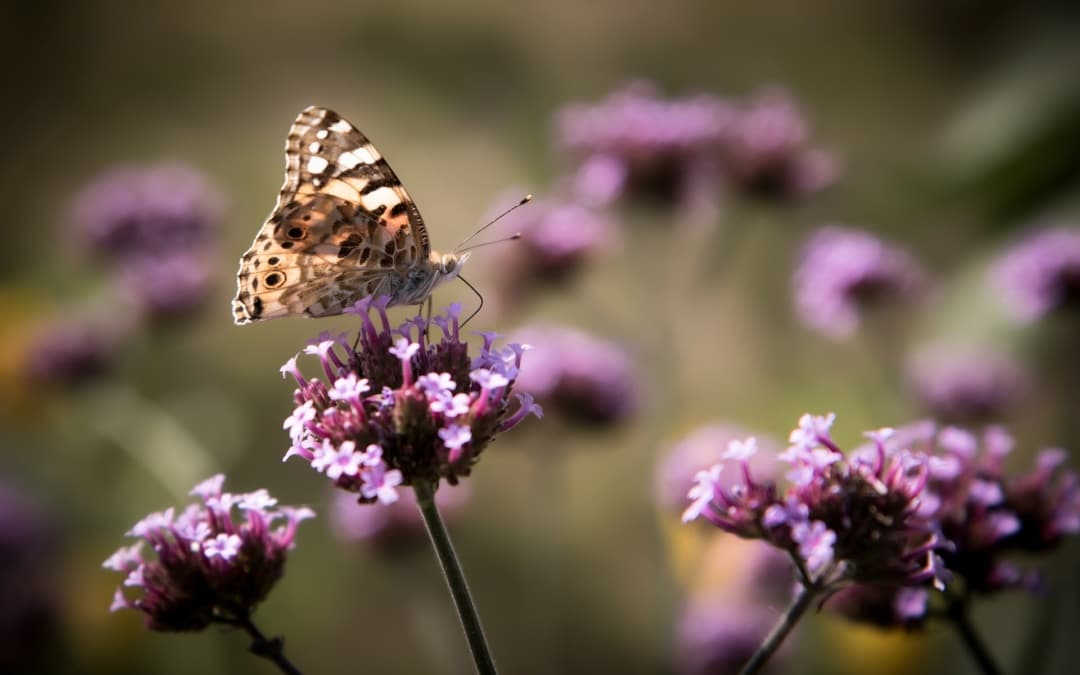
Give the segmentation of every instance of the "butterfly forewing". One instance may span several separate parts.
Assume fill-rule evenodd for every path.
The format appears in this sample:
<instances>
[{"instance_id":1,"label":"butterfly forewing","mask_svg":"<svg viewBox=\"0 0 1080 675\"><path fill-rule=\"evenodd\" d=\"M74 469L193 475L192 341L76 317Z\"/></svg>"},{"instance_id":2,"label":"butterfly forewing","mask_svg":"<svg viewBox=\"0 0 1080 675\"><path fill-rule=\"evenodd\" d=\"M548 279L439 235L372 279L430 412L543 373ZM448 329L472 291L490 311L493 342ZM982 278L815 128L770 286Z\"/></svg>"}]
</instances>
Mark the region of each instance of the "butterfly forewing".
<instances>
[{"instance_id":1,"label":"butterfly forewing","mask_svg":"<svg viewBox=\"0 0 1080 675\"><path fill-rule=\"evenodd\" d=\"M240 262L237 295L232 305L237 324L290 315L324 316L338 314L365 295L393 294L409 270L428 263L430 251L429 237L417 208L387 162L364 135L333 111L310 106L298 115L286 139L286 179L273 212Z\"/></svg>"}]
</instances>

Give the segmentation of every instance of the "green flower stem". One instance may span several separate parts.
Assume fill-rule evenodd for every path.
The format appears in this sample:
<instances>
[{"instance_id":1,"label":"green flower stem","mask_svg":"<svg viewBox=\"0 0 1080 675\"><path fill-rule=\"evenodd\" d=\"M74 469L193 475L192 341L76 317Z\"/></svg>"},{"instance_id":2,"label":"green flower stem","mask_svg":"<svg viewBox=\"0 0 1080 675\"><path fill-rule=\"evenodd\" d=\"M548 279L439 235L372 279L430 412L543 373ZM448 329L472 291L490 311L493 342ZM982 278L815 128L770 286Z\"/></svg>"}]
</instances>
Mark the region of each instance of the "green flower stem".
<instances>
[{"instance_id":1,"label":"green flower stem","mask_svg":"<svg viewBox=\"0 0 1080 675\"><path fill-rule=\"evenodd\" d=\"M953 601L949 607L947 615L949 620L956 629L971 655L977 663L983 675L1001 675L1001 671L994 661L987 648L978 635L970 621L967 610L967 602Z\"/></svg>"},{"instance_id":2,"label":"green flower stem","mask_svg":"<svg viewBox=\"0 0 1080 675\"><path fill-rule=\"evenodd\" d=\"M738 675L753 675L759 672L807 610L817 596L816 590L800 585L791 604L767 636L756 652L740 671Z\"/></svg>"},{"instance_id":3,"label":"green flower stem","mask_svg":"<svg viewBox=\"0 0 1080 675\"><path fill-rule=\"evenodd\" d=\"M413 485L419 507L451 593L474 660L477 672L481 675L495 675L497 671L483 632L479 616L469 591L465 577L455 552L447 530L443 522L434 499L434 486L425 484Z\"/></svg>"},{"instance_id":4,"label":"green flower stem","mask_svg":"<svg viewBox=\"0 0 1080 675\"><path fill-rule=\"evenodd\" d=\"M284 643L282 637L267 638L257 627L249 617L243 616L234 621L228 622L245 630L253 640L249 650L254 654L267 659L274 663L284 675L302 675L301 671L286 658L283 651Z\"/></svg>"}]
</instances>

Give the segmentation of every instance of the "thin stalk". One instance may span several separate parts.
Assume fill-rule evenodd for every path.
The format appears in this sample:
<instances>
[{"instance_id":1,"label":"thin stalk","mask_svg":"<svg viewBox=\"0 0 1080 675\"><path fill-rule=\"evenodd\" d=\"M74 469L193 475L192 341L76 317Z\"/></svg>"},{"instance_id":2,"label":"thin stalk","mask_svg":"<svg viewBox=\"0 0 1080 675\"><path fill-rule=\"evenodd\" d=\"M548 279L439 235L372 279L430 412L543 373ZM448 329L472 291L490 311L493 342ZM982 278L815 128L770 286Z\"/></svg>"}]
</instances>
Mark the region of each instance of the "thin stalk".
<instances>
[{"instance_id":1,"label":"thin stalk","mask_svg":"<svg viewBox=\"0 0 1080 675\"><path fill-rule=\"evenodd\" d=\"M948 612L948 619L956 629L968 650L984 675L1001 675L1001 671L994 661L987 648L978 635L970 621L965 603L958 602L951 605Z\"/></svg>"},{"instance_id":2,"label":"thin stalk","mask_svg":"<svg viewBox=\"0 0 1080 675\"><path fill-rule=\"evenodd\" d=\"M257 627L248 616L242 616L233 621L228 622L246 631L252 639L252 643L248 651L269 660L275 664L281 672L287 675L302 675L301 671L284 656L284 640L280 637L267 638Z\"/></svg>"},{"instance_id":3,"label":"thin stalk","mask_svg":"<svg viewBox=\"0 0 1080 675\"><path fill-rule=\"evenodd\" d=\"M753 675L759 672L807 610L817 596L817 590L800 585L791 604L772 629L756 652L740 671L739 675Z\"/></svg>"},{"instance_id":4,"label":"thin stalk","mask_svg":"<svg viewBox=\"0 0 1080 675\"><path fill-rule=\"evenodd\" d=\"M483 632L480 619L468 588L467 582L449 536L434 499L434 486L426 484L416 484L414 488L418 505L447 582L472 654L477 672L481 675L496 675L497 671Z\"/></svg>"}]
</instances>

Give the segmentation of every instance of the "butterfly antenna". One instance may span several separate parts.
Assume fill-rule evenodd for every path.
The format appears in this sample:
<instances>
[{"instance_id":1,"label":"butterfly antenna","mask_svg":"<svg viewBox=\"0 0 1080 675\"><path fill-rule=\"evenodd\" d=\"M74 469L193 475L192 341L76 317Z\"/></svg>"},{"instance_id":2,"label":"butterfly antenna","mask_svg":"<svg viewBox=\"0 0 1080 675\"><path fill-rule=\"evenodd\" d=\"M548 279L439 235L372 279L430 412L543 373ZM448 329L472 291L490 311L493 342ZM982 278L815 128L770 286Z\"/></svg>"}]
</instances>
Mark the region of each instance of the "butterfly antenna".
<instances>
[{"instance_id":1,"label":"butterfly antenna","mask_svg":"<svg viewBox=\"0 0 1080 675\"><path fill-rule=\"evenodd\" d=\"M484 304L484 299L481 293L469 282L462 276L458 275L457 278L461 280L465 285L469 287L479 300L479 305L465 320L461 325L462 329L474 317L480 312Z\"/></svg>"},{"instance_id":2,"label":"butterfly antenna","mask_svg":"<svg viewBox=\"0 0 1080 675\"><path fill-rule=\"evenodd\" d=\"M521 231L514 234L500 239L480 243L470 246L464 248L460 248L456 250L459 253L472 250L491 245L519 239L522 237Z\"/></svg>"},{"instance_id":3,"label":"butterfly antenna","mask_svg":"<svg viewBox=\"0 0 1080 675\"><path fill-rule=\"evenodd\" d=\"M502 212L486 224L478 229L461 242L453 251L458 252L464 250L462 246L470 241L478 235L518 208L531 201L533 197L531 194L527 194L516 204ZM509 238L510 239L518 238L521 235L519 234Z\"/></svg>"}]
</instances>

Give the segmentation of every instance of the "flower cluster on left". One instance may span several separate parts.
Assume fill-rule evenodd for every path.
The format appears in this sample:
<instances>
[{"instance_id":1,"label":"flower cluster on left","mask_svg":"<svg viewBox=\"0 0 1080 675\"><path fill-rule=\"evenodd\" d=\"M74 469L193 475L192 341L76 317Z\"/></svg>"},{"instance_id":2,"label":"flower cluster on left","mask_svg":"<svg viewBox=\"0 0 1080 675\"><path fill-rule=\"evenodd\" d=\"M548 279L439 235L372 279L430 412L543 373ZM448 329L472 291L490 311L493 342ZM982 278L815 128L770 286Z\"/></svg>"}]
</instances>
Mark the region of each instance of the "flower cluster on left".
<instances>
[{"instance_id":1,"label":"flower cluster on left","mask_svg":"<svg viewBox=\"0 0 1080 675\"><path fill-rule=\"evenodd\" d=\"M298 386L294 393L295 411L283 422L293 442L285 457L300 456L333 481L335 487L358 494L362 503L392 503L398 499L398 485L434 487L444 478L453 485L468 474L484 448L498 434L520 423L528 414L543 414L527 393L516 394L519 404L513 409L510 396L527 346L516 344L495 348L495 334L486 334L479 354L470 358L468 344L460 338L459 304L429 319L418 315L392 330L386 312L388 298L362 299L350 311L362 320L354 347L346 337L323 335L303 351L319 358L326 379L304 377L293 356L280 370L294 377ZM442 337L433 339L437 327Z\"/></svg>"},{"instance_id":2,"label":"flower cluster on left","mask_svg":"<svg viewBox=\"0 0 1080 675\"><path fill-rule=\"evenodd\" d=\"M121 587L117 589L111 610L134 609L144 613L148 629L165 631L191 631L203 629L213 623L232 625L247 624L252 611L266 596L284 572L287 551L293 547L298 523L315 515L310 508L282 506L263 489L241 494L223 492L224 475L218 474L197 485L190 493L200 498L202 503L192 503L178 515L173 508L151 514L137 523L127 534L140 540L132 546L121 548L104 562L104 567L127 575ZM132 599L125 593L124 588L141 589L141 596ZM154 552L155 559L143 558L143 549L147 543Z\"/></svg>"}]
</instances>

